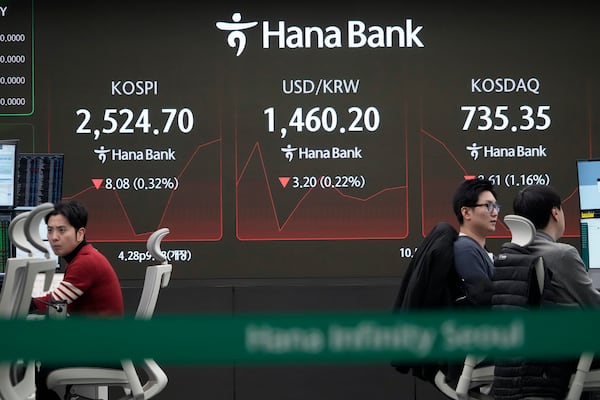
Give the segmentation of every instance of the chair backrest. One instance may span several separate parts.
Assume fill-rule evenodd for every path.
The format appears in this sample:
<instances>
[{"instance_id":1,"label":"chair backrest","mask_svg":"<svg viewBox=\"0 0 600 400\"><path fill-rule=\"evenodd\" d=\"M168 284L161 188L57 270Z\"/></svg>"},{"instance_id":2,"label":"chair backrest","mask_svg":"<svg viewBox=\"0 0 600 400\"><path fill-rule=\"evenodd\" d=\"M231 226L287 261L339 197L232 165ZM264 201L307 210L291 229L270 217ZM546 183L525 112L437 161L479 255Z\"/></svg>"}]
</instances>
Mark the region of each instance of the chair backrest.
<instances>
[{"instance_id":1,"label":"chair backrest","mask_svg":"<svg viewBox=\"0 0 600 400\"><path fill-rule=\"evenodd\" d=\"M8 235L10 240L13 245L24 252L28 254L29 258L33 256L33 252L32 247L25 234L25 221L31 212L27 211L16 215L11 221L8 228Z\"/></svg>"},{"instance_id":2,"label":"chair backrest","mask_svg":"<svg viewBox=\"0 0 600 400\"><path fill-rule=\"evenodd\" d=\"M504 221L509 228L511 235L511 242L524 247L530 244L535 238L536 229L533 223L525 217L510 214L504 217ZM536 262L535 267L536 276L540 295L542 295L544 288L544 284L545 274L543 265L543 261L540 257Z\"/></svg>"},{"instance_id":3,"label":"chair backrest","mask_svg":"<svg viewBox=\"0 0 600 400\"><path fill-rule=\"evenodd\" d=\"M21 258L10 258L7 263L5 276L0 295L0 317L7 318L25 318L29 310L34 282L39 273L45 273L44 289L49 290L56 267L56 261L50 258L49 250L45 247L39 233L39 228L41 221L54 206L50 203L45 203L30 211L17 215L11 222L8 231L10 241L17 247L28 255ZM15 377L12 363L0 363L0 398L6 400L17 400L28 398L35 390L33 383L33 363L28 366L25 371L25 376L20 379ZM33 247L43 252L44 257L33 257Z\"/></svg>"},{"instance_id":4,"label":"chair backrest","mask_svg":"<svg viewBox=\"0 0 600 400\"><path fill-rule=\"evenodd\" d=\"M504 220L511 233L511 243L502 246L502 250L495 260L495 266L493 307L503 308L508 307L527 308L540 306L549 284L545 282L546 274L542 257L533 255L527 247L535 239L536 229L530 220L524 217L516 215L505 215ZM523 283L528 284L529 290L524 290ZM517 301L512 296L518 296L523 300ZM511 299L507 298L508 293L511 293Z\"/></svg>"},{"instance_id":5,"label":"chair backrest","mask_svg":"<svg viewBox=\"0 0 600 400\"><path fill-rule=\"evenodd\" d=\"M154 312L160 290L168 285L171 275L172 265L167 263L167 259L160 247L162 239L170 232L168 228L161 228L154 232L147 241L147 249L160 264L147 267L145 276L144 285L136 314L136 319L150 319ZM142 387L138 376L135 372L133 364L130 360L123 360L122 363L123 368L129 377L130 386L133 398L138 398L149 399L153 397L164 389L168 382L168 378L166 374L158 364L152 359L144 359L141 367L144 371L147 378L146 382Z\"/></svg>"},{"instance_id":6,"label":"chair backrest","mask_svg":"<svg viewBox=\"0 0 600 400\"><path fill-rule=\"evenodd\" d=\"M52 259L31 258L33 259L9 259L6 266L6 272L0 298L0 317L9 318L23 318L28 314L35 281L38 274L43 273L46 275L44 283L45 290L49 290L56 267L56 261Z\"/></svg>"},{"instance_id":7,"label":"chair backrest","mask_svg":"<svg viewBox=\"0 0 600 400\"><path fill-rule=\"evenodd\" d=\"M29 258L18 258L12 257L7 259L7 263L5 269L6 272L0 294L0 317L7 318L13 318L17 308L16 303L20 303L21 298L24 294L24 289L26 278L26 269ZM26 253L29 257L33 257L32 247L25 235L25 220L28 216L30 212L24 212L15 216L11 221L8 228L8 234L10 242L16 247Z\"/></svg>"},{"instance_id":8,"label":"chair backrest","mask_svg":"<svg viewBox=\"0 0 600 400\"><path fill-rule=\"evenodd\" d=\"M28 313L35 280L39 273L45 273L44 290L49 290L56 267L56 262L52 260L49 251L44 244L39 233L39 227L42 220L53 208L52 203L45 203L28 212L19 214L12 220L8 230L9 238L14 245L26 253L29 257L19 258L8 258L4 280L0 294L0 317L10 318L25 317ZM43 254L44 258L33 258L33 248L40 250Z\"/></svg>"},{"instance_id":9,"label":"chair backrest","mask_svg":"<svg viewBox=\"0 0 600 400\"><path fill-rule=\"evenodd\" d=\"M147 242L147 248L154 258L162 264L147 267L145 276L143 289L136 313L136 318L141 319L150 319L154 312L160 290L169 284L172 268L172 264L167 264L167 260L160 248L162 239L169 233L169 228L163 228L154 232L149 238Z\"/></svg>"},{"instance_id":10,"label":"chair backrest","mask_svg":"<svg viewBox=\"0 0 600 400\"><path fill-rule=\"evenodd\" d=\"M172 269L172 265L167 263L167 259L160 249L161 241L169 232L169 228L161 228L153 233L147 241L147 249L151 254L160 264L147 267L142 292L135 317L137 319L151 319L153 315L158 298L160 290L169 284ZM144 359L141 367L144 371L148 381L143 385L131 360L122 360L122 366L128 378L129 386L131 390L131 398L136 399L148 399L153 397L164 389L168 381L168 377L156 362L151 359Z\"/></svg>"},{"instance_id":11,"label":"chair backrest","mask_svg":"<svg viewBox=\"0 0 600 400\"><path fill-rule=\"evenodd\" d=\"M5 273L4 280L0 294L0 318L13 318L15 317L24 297L26 288L28 259L24 258L9 258L5 267Z\"/></svg>"},{"instance_id":12,"label":"chair backrest","mask_svg":"<svg viewBox=\"0 0 600 400\"><path fill-rule=\"evenodd\" d=\"M160 264L162 265L151 266L147 267L141 296L136 313L136 319L150 319L154 312L160 290L168 285L172 268L172 264Z\"/></svg>"},{"instance_id":13,"label":"chair backrest","mask_svg":"<svg viewBox=\"0 0 600 400\"><path fill-rule=\"evenodd\" d=\"M51 212L54 208L53 203L43 203L33 209L25 220L24 229L25 235L30 244L43 254L45 258L49 259L51 255L48 249L41 238L39 228L40 224L47 214Z\"/></svg>"}]
</instances>

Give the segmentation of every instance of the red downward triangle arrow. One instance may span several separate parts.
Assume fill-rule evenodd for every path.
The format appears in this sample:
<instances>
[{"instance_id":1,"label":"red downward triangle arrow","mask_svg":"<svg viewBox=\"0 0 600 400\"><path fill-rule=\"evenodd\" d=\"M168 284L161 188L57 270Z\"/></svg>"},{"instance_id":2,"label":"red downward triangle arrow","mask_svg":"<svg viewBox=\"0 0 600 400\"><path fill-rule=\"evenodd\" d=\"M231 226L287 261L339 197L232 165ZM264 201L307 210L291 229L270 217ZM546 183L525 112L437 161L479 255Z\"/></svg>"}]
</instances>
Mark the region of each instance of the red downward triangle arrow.
<instances>
[{"instance_id":1,"label":"red downward triangle arrow","mask_svg":"<svg viewBox=\"0 0 600 400\"><path fill-rule=\"evenodd\" d=\"M476 179L476 176L474 175L464 175L464 179L467 180L472 180Z\"/></svg>"},{"instance_id":2,"label":"red downward triangle arrow","mask_svg":"<svg viewBox=\"0 0 600 400\"><path fill-rule=\"evenodd\" d=\"M279 180L283 188L285 188L287 185L290 179L290 177L279 177Z\"/></svg>"},{"instance_id":3,"label":"red downward triangle arrow","mask_svg":"<svg viewBox=\"0 0 600 400\"><path fill-rule=\"evenodd\" d=\"M91 179L93 184L97 190L98 189L101 187L101 186L103 182L103 179Z\"/></svg>"}]
</instances>

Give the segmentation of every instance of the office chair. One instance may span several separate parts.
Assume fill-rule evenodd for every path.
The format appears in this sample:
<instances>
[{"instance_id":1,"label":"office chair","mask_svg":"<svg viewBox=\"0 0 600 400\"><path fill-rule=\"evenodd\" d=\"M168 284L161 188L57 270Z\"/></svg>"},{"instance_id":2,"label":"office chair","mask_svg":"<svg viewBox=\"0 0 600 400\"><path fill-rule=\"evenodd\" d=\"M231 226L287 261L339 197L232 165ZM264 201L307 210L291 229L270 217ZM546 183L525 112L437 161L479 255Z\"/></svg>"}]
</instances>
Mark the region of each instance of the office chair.
<instances>
[{"instance_id":1,"label":"office chair","mask_svg":"<svg viewBox=\"0 0 600 400\"><path fill-rule=\"evenodd\" d=\"M600 390L600 370L590 370L594 355L591 353L582 353L579 358L577 368L571 379L566 398L566 400L576 400L580 399L582 392L586 391ZM504 220L508 226L513 236L512 242L522 246L526 246L532 241L535 234L535 227L528 219L515 215L507 215ZM544 273L543 262L541 260L535 266L537 281L541 294L544 288L545 271Z\"/></svg>"},{"instance_id":2,"label":"office chair","mask_svg":"<svg viewBox=\"0 0 600 400\"><path fill-rule=\"evenodd\" d=\"M138 368L144 371L146 384L142 384L144 374L140 376L131 360L121 360L122 369L116 369L96 367L71 367L54 370L48 375L47 384L49 388L57 388L71 385L71 398L85 398L77 394L83 390L88 390L90 386L97 387L105 387L114 386L123 388L126 395L120 399L146 400L153 397L164 389L168 381L166 374L154 360L146 358ZM147 267L141 296L135 316L136 319L150 319L154 312L160 289L167 286L170 279L172 268L160 249L160 243L163 237L169 233L169 228L162 228L153 233L147 241L147 249L160 264Z\"/></svg>"},{"instance_id":3,"label":"office chair","mask_svg":"<svg viewBox=\"0 0 600 400\"><path fill-rule=\"evenodd\" d=\"M0 294L0 318L12 319L17 318L26 318L30 306L34 282L37 275L41 273L45 274L44 289L49 290L56 267L56 261L50 258L50 252L44 245L39 233L39 227L42 220L53 208L52 203L45 203L28 212L18 214L11 222L8 229L9 238L14 245L27 254L25 258L9 258L6 265L4 282ZM24 363L20 360L14 363L10 362L0 363L0 399L7 400L23 400L35 392L35 383L34 379L35 365L33 361L28 363L24 368L22 377L17 373ZM43 253L44 257L35 259L32 254L35 247Z\"/></svg>"},{"instance_id":4,"label":"office chair","mask_svg":"<svg viewBox=\"0 0 600 400\"><path fill-rule=\"evenodd\" d=\"M596 390L600 389L600 370L589 371L594 357L593 353L582 353L579 359L576 371L573 375L565 399L568 400L579 400L582 392L586 390ZM506 216L505 221L509 227L514 238L513 243L523 246L529 245L535 235L535 226L526 218L514 215ZM539 290L541 295L544 289L545 273L542 257L535 265L535 271Z\"/></svg>"}]
</instances>

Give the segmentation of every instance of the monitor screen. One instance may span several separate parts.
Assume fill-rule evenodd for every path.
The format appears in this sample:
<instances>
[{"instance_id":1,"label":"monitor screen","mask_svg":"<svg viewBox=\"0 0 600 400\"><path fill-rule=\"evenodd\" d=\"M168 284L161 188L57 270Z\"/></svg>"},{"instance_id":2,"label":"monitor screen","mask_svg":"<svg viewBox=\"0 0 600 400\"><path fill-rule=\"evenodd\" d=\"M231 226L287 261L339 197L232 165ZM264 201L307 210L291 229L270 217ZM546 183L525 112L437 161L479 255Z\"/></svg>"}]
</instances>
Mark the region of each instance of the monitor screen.
<instances>
[{"instance_id":1,"label":"monitor screen","mask_svg":"<svg viewBox=\"0 0 600 400\"><path fill-rule=\"evenodd\" d=\"M19 207L34 207L47 202L55 203L60 201L62 197L63 179L64 154L48 153L20 153L18 157L18 169L17 192L15 204Z\"/></svg>"},{"instance_id":2,"label":"monitor screen","mask_svg":"<svg viewBox=\"0 0 600 400\"><path fill-rule=\"evenodd\" d=\"M600 159L595 160L578 160L577 163L579 198L581 217L584 218L600 217Z\"/></svg>"},{"instance_id":3,"label":"monitor screen","mask_svg":"<svg viewBox=\"0 0 600 400\"><path fill-rule=\"evenodd\" d=\"M583 218L580 220L581 234L581 255L585 264L588 269L600 269L600 218Z\"/></svg>"},{"instance_id":4,"label":"monitor screen","mask_svg":"<svg viewBox=\"0 0 600 400\"><path fill-rule=\"evenodd\" d=\"M16 168L17 152L18 140L0 140L0 208L13 208L15 204Z\"/></svg>"},{"instance_id":5,"label":"monitor screen","mask_svg":"<svg viewBox=\"0 0 600 400\"><path fill-rule=\"evenodd\" d=\"M600 269L600 159L595 160L578 160L577 163L580 215L581 251L582 258L587 268L594 269Z\"/></svg>"}]
</instances>

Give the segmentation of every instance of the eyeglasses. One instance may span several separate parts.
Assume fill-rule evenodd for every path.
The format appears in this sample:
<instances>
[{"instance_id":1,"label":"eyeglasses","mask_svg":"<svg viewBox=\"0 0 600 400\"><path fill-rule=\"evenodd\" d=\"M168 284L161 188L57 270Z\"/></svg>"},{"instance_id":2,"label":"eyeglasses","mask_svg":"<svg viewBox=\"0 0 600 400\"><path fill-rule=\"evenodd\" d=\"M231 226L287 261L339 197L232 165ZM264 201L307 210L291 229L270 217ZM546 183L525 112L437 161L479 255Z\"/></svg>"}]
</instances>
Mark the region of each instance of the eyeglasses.
<instances>
[{"instance_id":1,"label":"eyeglasses","mask_svg":"<svg viewBox=\"0 0 600 400\"><path fill-rule=\"evenodd\" d=\"M498 203L494 203L488 202L489 203L477 204L476 204L471 207L478 207L483 206L487 207L488 212L491 213L495 210L495 211L499 213L501 208L501 207Z\"/></svg>"}]
</instances>

